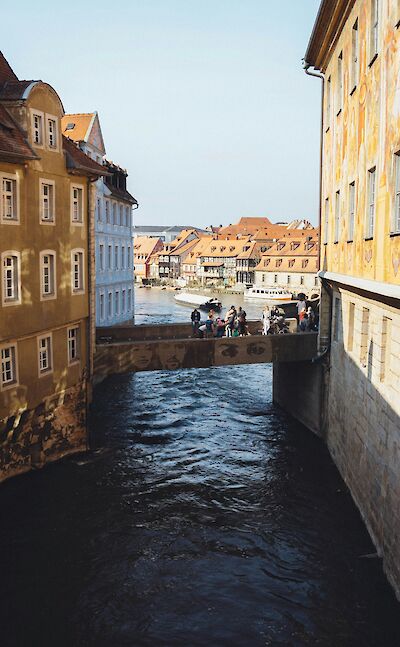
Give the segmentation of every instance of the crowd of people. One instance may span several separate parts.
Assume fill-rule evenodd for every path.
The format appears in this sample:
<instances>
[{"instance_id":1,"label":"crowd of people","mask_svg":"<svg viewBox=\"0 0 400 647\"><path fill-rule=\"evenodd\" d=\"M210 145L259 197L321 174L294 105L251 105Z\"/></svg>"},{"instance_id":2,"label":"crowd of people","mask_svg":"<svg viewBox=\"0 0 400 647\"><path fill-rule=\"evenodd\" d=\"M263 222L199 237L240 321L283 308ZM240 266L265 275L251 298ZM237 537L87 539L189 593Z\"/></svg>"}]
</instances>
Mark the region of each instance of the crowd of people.
<instances>
[{"instance_id":1,"label":"crowd of people","mask_svg":"<svg viewBox=\"0 0 400 647\"><path fill-rule=\"evenodd\" d=\"M194 337L204 338L219 337L239 337L250 335L249 329L246 318L246 313L242 307L236 308L233 304L226 313L224 317L220 316L212 309L209 312L206 320L202 322L201 313L196 307L191 314L192 329ZM290 332L284 309L275 305L266 305L261 316L263 335L286 333ZM300 294L299 299L296 305L297 311L297 328L298 332L306 332L318 330L318 313L314 311L312 307L307 305L306 295Z\"/></svg>"},{"instance_id":2,"label":"crowd of people","mask_svg":"<svg viewBox=\"0 0 400 647\"><path fill-rule=\"evenodd\" d=\"M201 313L195 308L191 314L193 336L202 338L205 337L233 337L246 336L250 334L248 328L246 317L246 313L242 307L236 308L233 304L224 317L217 316L214 310L210 310L205 322L201 322Z\"/></svg>"}]
</instances>

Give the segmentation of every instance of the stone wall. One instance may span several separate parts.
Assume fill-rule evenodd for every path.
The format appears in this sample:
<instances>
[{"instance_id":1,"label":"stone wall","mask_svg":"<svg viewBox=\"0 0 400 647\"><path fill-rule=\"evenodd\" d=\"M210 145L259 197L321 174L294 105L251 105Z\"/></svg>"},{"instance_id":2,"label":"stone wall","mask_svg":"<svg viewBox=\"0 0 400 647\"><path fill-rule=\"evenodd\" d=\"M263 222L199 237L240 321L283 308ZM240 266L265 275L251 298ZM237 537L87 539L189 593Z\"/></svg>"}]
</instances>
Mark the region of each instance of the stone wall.
<instances>
[{"instance_id":1,"label":"stone wall","mask_svg":"<svg viewBox=\"0 0 400 647\"><path fill-rule=\"evenodd\" d=\"M86 386L84 382L50 397L35 408L25 410L0 422L0 482L6 479L34 469L41 468L47 463L60 459L70 454L87 450L86 401Z\"/></svg>"}]
</instances>

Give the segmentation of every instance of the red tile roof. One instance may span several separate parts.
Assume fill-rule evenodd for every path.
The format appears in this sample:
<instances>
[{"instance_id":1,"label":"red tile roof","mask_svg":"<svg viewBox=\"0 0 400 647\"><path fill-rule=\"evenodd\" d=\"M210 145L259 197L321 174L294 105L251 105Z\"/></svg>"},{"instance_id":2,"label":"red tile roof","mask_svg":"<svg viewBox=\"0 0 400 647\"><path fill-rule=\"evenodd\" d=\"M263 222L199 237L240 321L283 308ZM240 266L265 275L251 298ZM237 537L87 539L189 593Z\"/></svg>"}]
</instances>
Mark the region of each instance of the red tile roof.
<instances>
[{"instance_id":1,"label":"red tile roof","mask_svg":"<svg viewBox=\"0 0 400 647\"><path fill-rule=\"evenodd\" d=\"M38 159L37 155L29 145L22 131L18 125L13 119L5 107L0 104L0 160L16 162L29 159Z\"/></svg>"},{"instance_id":2,"label":"red tile roof","mask_svg":"<svg viewBox=\"0 0 400 647\"><path fill-rule=\"evenodd\" d=\"M111 175L104 166L100 165L82 151L79 148L73 141L64 136L63 137L63 147L66 157L67 170L73 173L92 176L106 176Z\"/></svg>"},{"instance_id":3,"label":"red tile roof","mask_svg":"<svg viewBox=\"0 0 400 647\"><path fill-rule=\"evenodd\" d=\"M7 81L18 81L18 77L15 74L8 62L5 58L1 51L0 53L0 85L3 85Z\"/></svg>"}]
</instances>

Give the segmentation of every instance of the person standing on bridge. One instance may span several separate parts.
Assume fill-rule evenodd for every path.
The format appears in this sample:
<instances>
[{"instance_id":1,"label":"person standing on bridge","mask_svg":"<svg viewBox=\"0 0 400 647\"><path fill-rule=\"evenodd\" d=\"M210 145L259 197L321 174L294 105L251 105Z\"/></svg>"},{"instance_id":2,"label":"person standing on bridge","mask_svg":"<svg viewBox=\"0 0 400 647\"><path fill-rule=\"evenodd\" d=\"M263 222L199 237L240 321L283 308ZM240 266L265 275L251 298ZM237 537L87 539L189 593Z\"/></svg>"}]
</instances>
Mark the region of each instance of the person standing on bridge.
<instances>
[{"instance_id":1,"label":"person standing on bridge","mask_svg":"<svg viewBox=\"0 0 400 647\"><path fill-rule=\"evenodd\" d=\"M191 314L192 328L192 336L197 337L199 333L199 326L201 317L200 313L197 309L195 307Z\"/></svg>"}]
</instances>

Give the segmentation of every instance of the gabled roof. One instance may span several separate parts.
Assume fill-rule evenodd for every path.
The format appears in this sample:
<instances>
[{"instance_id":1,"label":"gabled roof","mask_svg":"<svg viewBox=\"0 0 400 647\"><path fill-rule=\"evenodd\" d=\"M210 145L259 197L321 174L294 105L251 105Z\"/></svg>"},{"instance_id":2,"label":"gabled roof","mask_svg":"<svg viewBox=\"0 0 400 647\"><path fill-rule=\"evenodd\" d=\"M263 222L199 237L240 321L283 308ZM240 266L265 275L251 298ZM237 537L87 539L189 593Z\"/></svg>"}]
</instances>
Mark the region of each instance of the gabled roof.
<instances>
[{"instance_id":1,"label":"gabled roof","mask_svg":"<svg viewBox=\"0 0 400 647\"><path fill-rule=\"evenodd\" d=\"M233 239L223 240L225 239L211 239L203 249L201 255L203 257L213 257L217 258L226 257L228 258L235 257L243 251L243 246L246 241L250 241L250 236L247 239L243 238L239 240Z\"/></svg>"},{"instance_id":2,"label":"gabled roof","mask_svg":"<svg viewBox=\"0 0 400 647\"><path fill-rule=\"evenodd\" d=\"M96 115L95 111L91 113L83 113L67 114L62 117L61 124L62 133L76 142L87 142L90 133L90 129ZM68 125L74 126L68 129Z\"/></svg>"},{"instance_id":3,"label":"gabled roof","mask_svg":"<svg viewBox=\"0 0 400 647\"><path fill-rule=\"evenodd\" d=\"M298 256L294 257L292 254L292 257L277 257L269 258L263 256L259 264L256 266L255 271L259 271L275 273L278 271L281 272L287 272L289 273L294 272L303 274L310 273L314 274L318 271L319 261L318 257L307 258L306 256ZM303 267L303 260L305 263L305 267Z\"/></svg>"},{"instance_id":4,"label":"gabled roof","mask_svg":"<svg viewBox=\"0 0 400 647\"><path fill-rule=\"evenodd\" d=\"M171 256L179 256L187 254L192 249L196 246L198 242L198 238L196 238L184 244L180 245L179 245L171 252L170 253Z\"/></svg>"},{"instance_id":5,"label":"gabled roof","mask_svg":"<svg viewBox=\"0 0 400 647\"><path fill-rule=\"evenodd\" d=\"M62 137L63 143L63 147L66 157L66 163L67 169L71 174L94 176L107 176L109 173L104 166L100 165L82 151L75 142L64 136Z\"/></svg>"},{"instance_id":6,"label":"gabled roof","mask_svg":"<svg viewBox=\"0 0 400 647\"><path fill-rule=\"evenodd\" d=\"M161 242L161 238L152 238L144 236L142 237L137 237L134 239L134 243L133 247L134 251L134 255L140 254L144 254L148 259L152 255L153 255L156 248Z\"/></svg>"},{"instance_id":7,"label":"gabled roof","mask_svg":"<svg viewBox=\"0 0 400 647\"><path fill-rule=\"evenodd\" d=\"M2 85L8 81L18 81L18 78L12 69L8 62L0 50L0 85Z\"/></svg>"},{"instance_id":8,"label":"gabled roof","mask_svg":"<svg viewBox=\"0 0 400 647\"><path fill-rule=\"evenodd\" d=\"M243 247L247 247L248 248L245 252L244 250L240 253L239 253L237 258L240 259L247 259L260 257L261 254L260 249L260 243L256 242L257 241L253 241L251 242L243 245Z\"/></svg>"},{"instance_id":9,"label":"gabled roof","mask_svg":"<svg viewBox=\"0 0 400 647\"><path fill-rule=\"evenodd\" d=\"M5 107L0 104L0 159L5 161L18 162L31 159L39 159L38 155L33 151L19 126L14 120Z\"/></svg>"}]
</instances>

